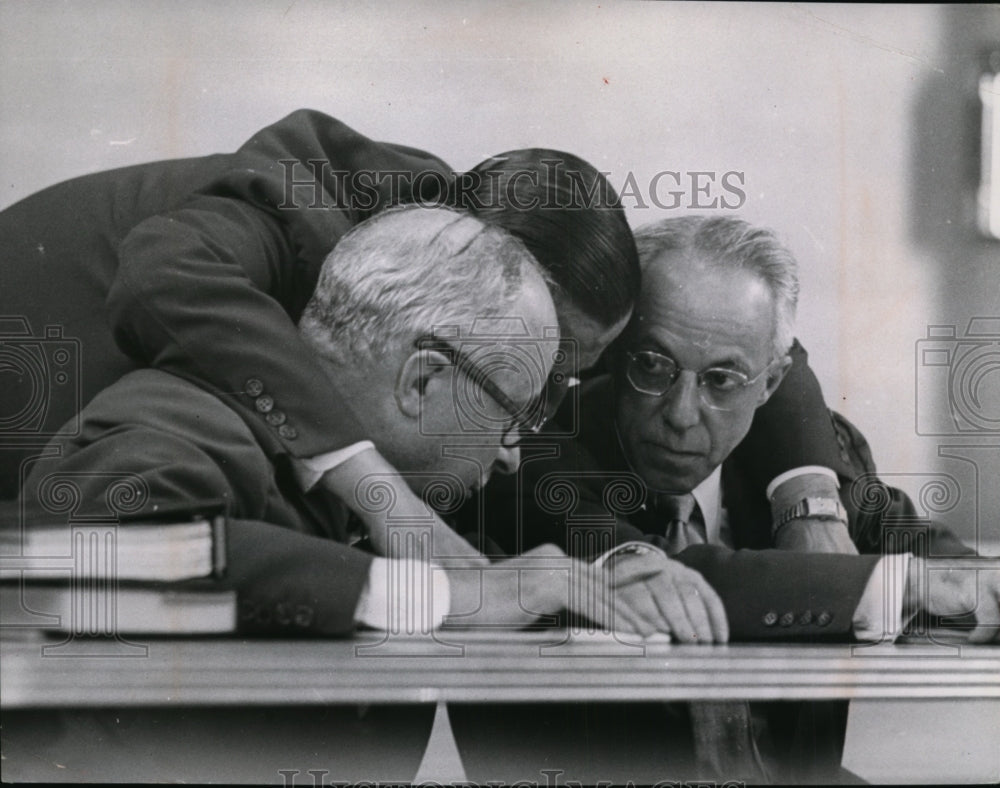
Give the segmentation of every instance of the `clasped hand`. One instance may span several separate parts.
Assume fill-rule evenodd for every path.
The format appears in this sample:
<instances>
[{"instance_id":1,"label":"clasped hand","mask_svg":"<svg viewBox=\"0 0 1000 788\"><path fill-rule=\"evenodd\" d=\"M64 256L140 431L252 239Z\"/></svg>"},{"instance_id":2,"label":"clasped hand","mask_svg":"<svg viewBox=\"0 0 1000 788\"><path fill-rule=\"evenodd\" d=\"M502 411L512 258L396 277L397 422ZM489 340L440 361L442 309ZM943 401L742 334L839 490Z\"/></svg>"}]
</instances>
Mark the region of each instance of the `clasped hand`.
<instances>
[{"instance_id":1,"label":"clasped hand","mask_svg":"<svg viewBox=\"0 0 1000 788\"><path fill-rule=\"evenodd\" d=\"M729 634L724 608L718 596L699 573L656 552L615 557L607 566L600 567L571 558L554 545L543 545L518 556L483 567L449 567L448 572L451 590L451 621L502 626L526 625L540 616L565 611L585 618L603 630L639 635L644 639L666 634L684 643L727 642Z\"/></svg>"},{"instance_id":2,"label":"clasped hand","mask_svg":"<svg viewBox=\"0 0 1000 788\"><path fill-rule=\"evenodd\" d=\"M998 640L1000 636L1000 567L1000 558L971 558L972 564L956 568L949 559L914 558L909 561L904 614L909 617L922 609L932 615L952 617L975 614L976 625L969 637L970 642L983 643Z\"/></svg>"}]
</instances>

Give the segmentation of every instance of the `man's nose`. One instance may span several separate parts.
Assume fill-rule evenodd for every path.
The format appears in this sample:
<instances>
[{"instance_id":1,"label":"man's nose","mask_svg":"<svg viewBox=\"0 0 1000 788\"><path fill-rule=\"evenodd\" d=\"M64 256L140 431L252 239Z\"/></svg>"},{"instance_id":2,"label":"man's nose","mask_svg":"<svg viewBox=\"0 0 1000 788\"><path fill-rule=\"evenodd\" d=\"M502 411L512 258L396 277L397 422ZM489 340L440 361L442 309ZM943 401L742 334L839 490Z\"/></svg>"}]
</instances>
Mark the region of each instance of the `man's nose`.
<instances>
[{"instance_id":1,"label":"man's nose","mask_svg":"<svg viewBox=\"0 0 1000 788\"><path fill-rule=\"evenodd\" d=\"M511 474L517 471L520 461L520 446L517 444L510 446L501 445L497 458L496 465L496 469L502 473Z\"/></svg>"},{"instance_id":2,"label":"man's nose","mask_svg":"<svg viewBox=\"0 0 1000 788\"><path fill-rule=\"evenodd\" d=\"M680 432L695 426L699 422L701 405L696 372L683 369L674 384L665 392L662 398L661 412L664 419L673 430Z\"/></svg>"}]
</instances>

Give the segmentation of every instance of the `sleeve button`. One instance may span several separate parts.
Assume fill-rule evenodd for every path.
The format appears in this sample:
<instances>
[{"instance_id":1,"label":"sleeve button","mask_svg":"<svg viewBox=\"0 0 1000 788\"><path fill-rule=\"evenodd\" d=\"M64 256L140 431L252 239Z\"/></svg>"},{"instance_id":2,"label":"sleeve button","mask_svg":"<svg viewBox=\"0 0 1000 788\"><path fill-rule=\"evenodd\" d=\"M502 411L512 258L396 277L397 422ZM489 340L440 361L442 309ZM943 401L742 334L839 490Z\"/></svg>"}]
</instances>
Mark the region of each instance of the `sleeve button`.
<instances>
[{"instance_id":1,"label":"sleeve button","mask_svg":"<svg viewBox=\"0 0 1000 788\"><path fill-rule=\"evenodd\" d=\"M258 397L263 391L263 384L259 379L251 378L246 381L244 388L245 393L251 397Z\"/></svg>"},{"instance_id":2,"label":"sleeve button","mask_svg":"<svg viewBox=\"0 0 1000 788\"><path fill-rule=\"evenodd\" d=\"M265 414L270 412L274 406L274 402L273 398L267 395L262 395L257 398L255 402L255 406L258 412Z\"/></svg>"},{"instance_id":3,"label":"sleeve button","mask_svg":"<svg viewBox=\"0 0 1000 788\"><path fill-rule=\"evenodd\" d=\"M787 612L782 615L779 622L782 627L789 627L794 623L795 617L792 612Z\"/></svg>"},{"instance_id":4,"label":"sleeve button","mask_svg":"<svg viewBox=\"0 0 1000 788\"><path fill-rule=\"evenodd\" d=\"M807 610L801 614L799 618L798 623L803 626L807 626L813 622L813 616L811 611Z\"/></svg>"},{"instance_id":5,"label":"sleeve button","mask_svg":"<svg viewBox=\"0 0 1000 788\"><path fill-rule=\"evenodd\" d=\"M281 438L288 440L293 440L298 437L298 433L295 428L287 424L283 424L278 429L278 433Z\"/></svg>"},{"instance_id":6,"label":"sleeve button","mask_svg":"<svg viewBox=\"0 0 1000 788\"><path fill-rule=\"evenodd\" d=\"M818 614L816 620L817 626L823 627L827 626L832 620L832 615L827 611L823 611Z\"/></svg>"},{"instance_id":7,"label":"sleeve button","mask_svg":"<svg viewBox=\"0 0 1000 788\"><path fill-rule=\"evenodd\" d=\"M274 427L278 427L285 423L286 419L286 416L282 410L273 410L266 414L266 420L268 424Z\"/></svg>"},{"instance_id":8,"label":"sleeve button","mask_svg":"<svg viewBox=\"0 0 1000 788\"><path fill-rule=\"evenodd\" d=\"M767 627L772 627L777 623L778 619L777 613L774 611L767 611L762 618L762 623Z\"/></svg>"},{"instance_id":9,"label":"sleeve button","mask_svg":"<svg viewBox=\"0 0 1000 788\"><path fill-rule=\"evenodd\" d=\"M314 616L314 612L311 607L304 605L299 605L296 607L293 621L296 626L304 628L308 627L312 624Z\"/></svg>"}]
</instances>

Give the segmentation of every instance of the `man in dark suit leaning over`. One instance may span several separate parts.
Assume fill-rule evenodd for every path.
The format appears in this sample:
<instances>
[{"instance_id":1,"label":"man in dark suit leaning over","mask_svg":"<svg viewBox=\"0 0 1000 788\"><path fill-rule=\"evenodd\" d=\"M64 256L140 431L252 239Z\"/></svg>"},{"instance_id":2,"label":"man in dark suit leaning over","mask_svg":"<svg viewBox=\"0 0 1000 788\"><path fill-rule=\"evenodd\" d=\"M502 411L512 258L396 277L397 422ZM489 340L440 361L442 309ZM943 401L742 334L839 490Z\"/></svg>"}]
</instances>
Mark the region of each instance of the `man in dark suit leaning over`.
<instances>
[{"instance_id":1,"label":"man in dark suit leaning over","mask_svg":"<svg viewBox=\"0 0 1000 788\"><path fill-rule=\"evenodd\" d=\"M34 461L21 498L30 524L58 519L45 487L55 477L78 486L77 516L106 511L109 486L125 482L136 492L135 515L221 497L229 503L226 585L238 591L240 632L285 635L345 635L362 626L387 629L390 621L417 621L425 631L438 626L447 613L476 610L483 599L492 623L523 624L568 605L566 571L528 571L519 583L510 583L511 572L475 572L487 562L451 531L433 534L432 547L413 556L388 550L391 533L369 533L372 552L359 549L346 504L320 486L306 494L296 482L290 456L273 433L285 418L266 389L256 390L256 407L267 424L190 380L160 370L146 369L129 373L97 395L82 411L78 436L56 440L53 451ZM317 287L298 328L340 396L352 403L368 437L429 503L460 499L486 482L492 471L510 472L516 467L525 414L534 414L559 341L557 318L546 281L525 246L504 231L449 209L411 206L383 212L347 233L324 263ZM60 777L121 778L126 768L143 780L273 782L280 768L325 767L342 780L412 779L428 734L433 707L370 710L360 726L351 709L282 718L294 747L278 765L249 758L225 765L195 752L178 763L167 756L188 751L181 740L205 719L187 721L182 710L155 712L151 736L161 742L154 751L124 745L120 760L85 745L89 732L117 727L115 714L70 712L61 735L33 735L25 715L11 714L4 724L5 758L64 764ZM629 610L604 588L585 596L607 599L607 608L588 612L605 620L630 621ZM715 596L697 573L680 567L708 600ZM315 751L344 753L340 763L314 762ZM604 585L604 576L577 565L579 579ZM385 490L373 488L360 504L377 505ZM659 617L643 626L663 630L679 625ZM516 368L503 362L513 356L531 362ZM559 549L544 546L535 555L560 556ZM249 725L256 712L245 710L237 724ZM343 747L316 744L334 735ZM405 591L390 598L395 579ZM509 559L520 568L531 558Z\"/></svg>"},{"instance_id":2,"label":"man in dark suit leaning over","mask_svg":"<svg viewBox=\"0 0 1000 788\"><path fill-rule=\"evenodd\" d=\"M485 484L492 472L511 473L519 462L518 440L529 425L559 342L557 318L544 276L524 246L510 234L452 209L409 206L385 211L346 234L324 263L317 287L300 320L299 332L341 397L355 404L368 439L357 450L376 447L401 471L414 491L430 504L448 508ZM347 511L354 506L378 506L386 488L356 489L357 501L344 502L320 487L305 493L294 481L291 457L272 431L285 419L266 389L256 391L256 409L265 416L267 426L195 382L158 369L132 371L97 395L81 413L79 436L54 440L61 452L35 460L22 497L29 520L53 520L45 492L46 478L79 472L81 506L102 506L109 481L116 473L133 482L141 499L134 516L205 500L224 498L230 507L227 583L240 593L242 631L334 635L349 634L358 625L385 628L388 603L383 594L395 555L386 532L368 532L369 550L354 547L363 535ZM469 610L479 604L478 578L472 572L434 572L433 626L452 608ZM433 554L460 558L459 568L482 567L489 562L435 518ZM559 583L552 583L524 606L539 613L557 613ZM511 607L497 622L530 623L512 588ZM504 362L517 356L528 361L520 366Z\"/></svg>"}]
</instances>

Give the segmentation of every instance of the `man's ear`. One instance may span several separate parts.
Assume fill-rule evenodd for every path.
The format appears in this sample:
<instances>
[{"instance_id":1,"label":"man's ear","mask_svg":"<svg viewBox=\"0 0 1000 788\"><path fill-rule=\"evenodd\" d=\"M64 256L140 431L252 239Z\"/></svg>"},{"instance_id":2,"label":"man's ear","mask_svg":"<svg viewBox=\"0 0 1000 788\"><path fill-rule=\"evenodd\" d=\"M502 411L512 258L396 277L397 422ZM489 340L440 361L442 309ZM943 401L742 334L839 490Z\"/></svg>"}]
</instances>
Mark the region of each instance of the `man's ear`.
<instances>
[{"instance_id":1,"label":"man's ear","mask_svg":"<svg viewBox=\"0 0 1000 788\"><path fill-rule=\"evenodd\" d=\"M413 352L404 360L398 376L394 393L397 404L401 412L411 418L417 419L423 411L426 397L437 385L444 385L445 374L451 365L447 357L439 351L428 349L421 349Z\"/></svg>"},{"instance_id":2,"label":"man's ear","mask_svg":"<svg viewBox=\"0 0 1000 788\"><path fill-rule=\"evenodd\" d=\"M793 362L791 356L787 354L773 362L768 373L766 381L766 385L757 404L758 408L767 402L776 390L786 375Z\"/></svg>"}]
</instances>

